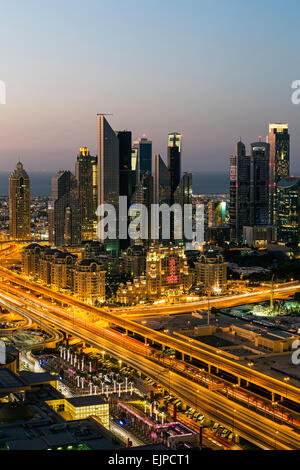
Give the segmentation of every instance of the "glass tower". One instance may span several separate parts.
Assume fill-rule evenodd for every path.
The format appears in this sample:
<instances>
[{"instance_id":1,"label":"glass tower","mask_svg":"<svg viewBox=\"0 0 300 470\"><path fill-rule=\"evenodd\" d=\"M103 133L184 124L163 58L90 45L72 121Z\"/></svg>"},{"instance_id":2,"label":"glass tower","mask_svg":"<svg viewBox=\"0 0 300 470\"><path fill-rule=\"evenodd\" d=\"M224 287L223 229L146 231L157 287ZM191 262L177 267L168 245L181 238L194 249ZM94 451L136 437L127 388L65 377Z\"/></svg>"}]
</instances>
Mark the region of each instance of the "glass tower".
<instances>
[{"instance_id":1,"label":"glass tower","mask_svg":"<svg viewBox=\"0 0 300 470\"><path fill-rule=\"evenodd\" d=\"M276 202L277 184L280 179L285 178L289 176L290 158L290 137L288 131L288 123L269 123L269 134L268 141L270 145L269 179L269 221L271 225L276 225Z\"/></svg>"},{"instance_id":2,"label":"glass tower","mask_svg":"<svg viewBox=\"0 0 300 470\"><path fill-rule=\"evenodd\" d=\"M119 253L118 220L118 212L120 188L119 177L119 140L117 134L111 127L103 114L97 114L98 140L98 206L105 204L110 204L114 206L116 211L117 221L116 239L106 239L105 242L106 249L116 255Z\"/></svg>"}]
</instances>

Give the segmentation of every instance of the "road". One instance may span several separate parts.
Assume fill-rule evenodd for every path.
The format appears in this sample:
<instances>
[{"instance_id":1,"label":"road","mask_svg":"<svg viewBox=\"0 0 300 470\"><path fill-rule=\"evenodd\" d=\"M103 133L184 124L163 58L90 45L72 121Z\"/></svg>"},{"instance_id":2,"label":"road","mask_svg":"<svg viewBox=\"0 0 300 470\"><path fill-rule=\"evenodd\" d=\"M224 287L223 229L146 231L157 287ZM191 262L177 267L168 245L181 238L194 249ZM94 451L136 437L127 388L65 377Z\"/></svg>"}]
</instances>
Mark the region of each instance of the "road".
<instances>
[{"instance_id":1,"label":"road","mask_svg":"<svg viewBox=\"0 0 300 470\"><path fill-rule=\"evenodd\" d=\"M98 316L99 320L107 325L115 325L121 327L127 332L133 332L139 335L145 339L145 343L155 342L165 348L167 347L173 349L186 356L195 358L208 365L208 367L217 366L218 368L235 376L238 380L243 379L264 388L272 393L276 393L300 404L300 389L289 383L285 382L270 376L244 365L240 364L229 359L208 348L201 347L193 343L187 343L181 338L169 335L160 331L155 331L142 324L138 324L126 317L126 313L121 316L119 311L114 312L99 308L94 307L84 303L69 295L60 293L26 279L16 274L11 272L4 267L0 267L0 275L4 278L34 292L35 296L29 293L23 294L20 288L19 294L25 295L29 298L42 303L41 299L36 299L36 295L42 295L60 302L83 310L88 313ZM222 298L211 299L210 304L222 307L238 303L243 303L247 300L252 302L256 302L266 298L270 295L270 290L267 289L258 293L249 293L236 296L230 296ZM300 284L281 287L274 289L274 293L281 295L286 295L294 292L300 290ZM204 306L207 302L202 301L193 304L193 306L189 305L189 309L198 309ZM166 307L180 312L188 307L184 305ZM3 290L10 288L6 284L2 282L0 287ZM62 308L60 312L65 312Z\"/></svg>"},{"instance_id":2,"label":"road","mask_svg":"<svg viewBox=\"0 0 300 470\"><path fill-rule=\"evenodd\" d=\"M52 324L81 338L100 350L104 349L109 353L122 357L123 361L139 370L189 405L242 436L264 449L300 449L300 435L287 426L280 425L269 419L237 403L233 404L231 400L213 391L201 386L190 379L182 376L152 361L147 357L149 348L134 339L122 336L123 340L120 345L120 334L107 328L91 324L61 309L57 313L55 308L51 311L45 310L37 306L32 314L36 319L40 318ZM20 299L24 305L20 309L26 311L25 306L32 307L25 298Z\"/></svg>"}]
</instances>

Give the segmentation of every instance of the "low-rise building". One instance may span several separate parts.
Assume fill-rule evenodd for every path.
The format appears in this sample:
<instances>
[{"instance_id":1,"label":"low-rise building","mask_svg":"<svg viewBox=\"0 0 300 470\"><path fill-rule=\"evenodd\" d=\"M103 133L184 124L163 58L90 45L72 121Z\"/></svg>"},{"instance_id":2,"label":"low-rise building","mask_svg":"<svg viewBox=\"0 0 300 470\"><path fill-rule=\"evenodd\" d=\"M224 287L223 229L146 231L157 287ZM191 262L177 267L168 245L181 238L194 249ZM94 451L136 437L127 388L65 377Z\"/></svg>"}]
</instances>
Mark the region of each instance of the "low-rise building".
<instances>
[{"instance_id":1,"label":"low-rise building","mask_svg":"<svg viewBox=\"0 0 300 470\"><path fill-rule=\"evenodd\" d=\"M105 302L105 271L102 264L98 261L94 259L84 259L77 263L74 267L73 274L74 292L77 297L82 301L90 303L94 305L100 302Z\"/></svg>"}]
</instances>

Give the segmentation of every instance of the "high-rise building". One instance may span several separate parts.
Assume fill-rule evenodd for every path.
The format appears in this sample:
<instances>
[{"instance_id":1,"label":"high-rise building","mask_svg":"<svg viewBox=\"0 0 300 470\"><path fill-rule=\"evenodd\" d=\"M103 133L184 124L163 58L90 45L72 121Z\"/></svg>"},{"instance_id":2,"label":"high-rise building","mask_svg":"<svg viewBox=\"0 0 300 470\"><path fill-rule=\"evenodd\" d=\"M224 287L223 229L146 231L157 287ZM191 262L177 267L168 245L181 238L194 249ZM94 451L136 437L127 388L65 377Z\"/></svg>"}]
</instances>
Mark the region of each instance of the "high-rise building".
<instances>
[{"instance_id":1,"label":"high-rise building","mask_svg":"<svg viewBox=\"0 0 300 470\"><path fill-rule=\"evenodd\" d=\"M146 264L146 248L140 245L134 245L131 247L129 247L123 257L123 272L128 276L134 279L139 277L145 274Z\"/></svg>"},{"instance_id":2,"label":"high-rise building","mask_svg":"<svg viewBox=\"0 0 300 470\"><path fill-rule=\"evenodd\" d=\"M30 179L23 167L23 163L18 162L15 169L12 172L9 179L9 228L10 238L16 240L27 240L31 238L30 219Z\"/></svg>"},{"instance_id":3,"label":"high-rise building","mask_svg":"<svg viewBox=\"0 0 300 470\"><path fill-rule=\"evenodd\" d=\"M278 181L277 186L277 225L276 223L277 231L277 242L285 244L294 247L300 246L300 178L288 177Z\"/></svg>"},{"instance_id":4,"label":"high-rise building","mask_svg":"<svg viewBox=\"0 0 300 470\"><path fill-rule=\"evenodd\" d=\"M250 225L268 225L269 219L269 153L270 147L268 143L260 141L250 144L250 221L249 219Z\"/></svg>"},{"instance_id":5,"label":"high-rise building","mask_svg":"<svg viewBox=\"0 0 300 470\"><path fill-rule=\"evenodd\" d=\"M125 131L118 131L117 135L119 142L119 188L120 196L127 196L127 213L130 205L133 192L135 188L136 180L136 173L131 170L132 144L132 136L130 131L123 130ZM128 248L129 244L129 239L128 237L125 239L120 239L120 250L124 251ZM128 216L124 216L124 222L122 219L121 223L126 223L127 229L129 222Z\"/></svg>"},{"instance_id":6,"label":"high-rise building","mask_svg":"<svg viewBox=\"0 0 300 470\"><path fill-rule=\"evenodd\" d=\"M72 245L80 244L81 239L81 217L79 197L77 184L75 176L69 171L59 171L56 176L52 179L52 197L48 205L49 229L49 242L57 246Z\"/></svg>"},{"instance_id":7,"label":"high-rise building","mask_svg":"<svg viewBox=\"0 0 300 470\"><path fill-rule=\"evenodd\" d=\"M87 147L81 147L77 157L75 168L81 215L81 240L93 240L96 236L96 229L97 219L96 215L97 205L97 157L91 156Z\"/></svg>"},{"instance_id":8,"label":"high-rise building","mask_svg":"<svg viewBox=\"0 0 300 470\"><path fill-rule=\"evenodd\" d=\"M174 203L173 199L175 191L180 183L181 175L181 156L182 138L182 134L175 132L168 134L168 166L170 173L171 202Z\"/></svg>"},{"instance_id":9,"label":"high-rise building","mask_svg":"<svg viewBox=\"0 0 300 470\"><path fill-rule=\"evenodd\" d=\"M33 243L25 247L22 253L22 268L25 275L35 277L33 276L39 275L39 267L41 251L43 251L43 247L36 243Z\"/></svg>"},{"instance_id":10,"label":"high-rise building","mask_svg":"<svg viewBox=\"0 0 300 470\"><path fill-rule=\"evenodd\" d=\"M135 244L142 244L147 247L148 247L151 242L151 206L153 203L153 197L154 193L153 188L153 177L145 173L142 177L140 182L135 189L132 199L131 210L138 209L138 205L144 205L147 209L147 222L143 225L144 220L142 220L138 230L141 232L141 237L133 238L131 233L130 237ZM136 215L131 213L130 216L130 220L131 222L135 219ZM147 238L144 238L144 235L147 235Z\"/></svg>"},{"instance_id":11,"label":"high-rise building","mask_svg":"<svg viewBox=\"0 0 300 470\"><path fill-rule=\"evenodd\" d=\"M225 200L221 200L211 199L208 203L208 227L214 227L225 226L227 222L227 203Z\"/></svg>"},{"instance_id":12,"label":"high-rise building","mask_svg":"<svg viewBox=\"0 0 300 470\"><path fill-rule=\"evenodd\" d=\"M152 175L152 141L148 140L148 139L144 134L140 139L134 142L133 149L132 157L136 159L136 166L137 185L141 180L144 175Z\"/></svg>"},{"instance_id":13,"label":"high-rise building","mask_svg":"<svg viewBox=\"0 0 300 470\"><path fill-rule=\"evenodd\" d=\"M187 223L187 217L184 218L184 205L192 205L192 173L184 173L181 179L179 184L176 189L174 195L174 203L180 205L182 210L182 218L181 229L174 224L173 212L171 215L171 241L175 241L177 243L185 242L190 242L190 240L187 240L184 233L184 226L185 218ZM192 216L188 223L189 223L192 228L193 223Z\"/></svg>"},{"instance_id":14,"label":"high-rise building","mask_svg":"<svg viewBox=\"0 0 300 470\"><path fill-rule=\"evenodd\" d=\"M236 145L235 155L230 157L230 210L229 208L230 217L231 239L237 241L241 241L243 236L243 226L249 225L249 215L250 193L250 157L246 155L246 150L243 142L239 141Z\"/></svg>"},{"instance_id":15,"label":"high-rise building","mask_svg":"<svg viewBox=\"0 0 300 470\"><path fill-rule=\"evenodd\" d=\"M290 138L288 130L288 123L269 123L269 132L268 141L270 145L269 179L269 223L272 225L276 225L276 202L277 184L279 180L289 176L290 166Z\"/></svg>"},{"instance_id":16,"label":"high-rise building","mask_svg":"<svg viewBox=\"0 0 300 470\"><path fill-rule=\"evenodd\" d=\"M117 135L119 142L119 191L120 195L126 196L130 198L130 182L129 175L131 171L132 143L132 135L130 131L123 130L125 131L118 131Z\"/></svg>"},{"instance_id":17,"label":"high-rise building","mask_svg":"<svg viewBox=\"0 0 300 470\"><path fill-rule=\"evenodd\" d=\"M97 114L98 134L98 206L105 204L110 204L115 207L116 215L116 239L105 239L106 249L114 254L119 254L119 230L118 221L119 205L120 183L119 158L119 140L115 132L111 127L103 114Z\"/></svg>"},{"instance_id":18,"label":"high-rise building","mask_svg":"<svg viewBox=\"0 0 300 470\"><path fill-rule=\"evenodd\" d=\"M158 205L165 204L170 205L171 201L170 175L169 170L165 164L160 154L154 154L153 161L153 188L154 192L153 197L153 203ZM161 231L163 214L161 213L153 215L153 220L150 222L158 227L158 240L162 241L162 235Z\"/></svg>"},{"instance_id":19,"label":"high-rise building","mask_svg":"<svg viewBox=\"0 0 300 470\"><path fill-rule=\"evenodd\" d=\"M154 203L159 204L164 204L162 203L170 204L171 194L171 183L170 172L163 160L160 154L154 154L153 161L153 169L154 199Z\"/></svg>"}]
</instances>

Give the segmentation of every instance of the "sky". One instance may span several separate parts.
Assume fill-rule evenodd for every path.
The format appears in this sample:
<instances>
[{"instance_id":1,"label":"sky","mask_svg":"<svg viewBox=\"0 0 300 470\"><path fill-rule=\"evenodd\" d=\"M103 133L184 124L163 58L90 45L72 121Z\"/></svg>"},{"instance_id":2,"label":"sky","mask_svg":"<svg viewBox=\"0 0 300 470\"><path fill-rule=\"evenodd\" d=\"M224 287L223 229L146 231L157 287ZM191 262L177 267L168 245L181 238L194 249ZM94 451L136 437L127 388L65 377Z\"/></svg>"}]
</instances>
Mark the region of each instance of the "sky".
<instances>
[{"instance_id":1,"label":"sky","mask_svg":"<svg viewBox=\"0 0 300 470\"><path fill-rule=\"evenodd\" d=\"M292 81L299 79L300 2L296 0L253 0L245 2L238 0L179 0L50 0L0 0L0 79L6 83L6 105L0 105L0 171L11 170L20 158L28 171L57 171L61 169L73 169L79 146L88 146L95 155L97 138L96 113L111 113L110 124L116 130L132 130L133 140L145 133L153 142L153 150L166 158L167 134L171 131L183 132L183 170L195 172L228 171L229 157L233 152L236 141L241 137L247 146L261 135L266 136L269 122L289 122L291 138L291 171L300 174L300 105L291 104Z\"/></svg>"}]
</instances>

